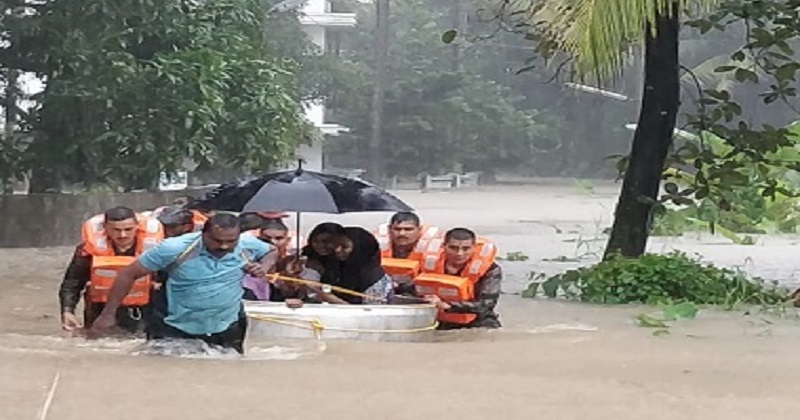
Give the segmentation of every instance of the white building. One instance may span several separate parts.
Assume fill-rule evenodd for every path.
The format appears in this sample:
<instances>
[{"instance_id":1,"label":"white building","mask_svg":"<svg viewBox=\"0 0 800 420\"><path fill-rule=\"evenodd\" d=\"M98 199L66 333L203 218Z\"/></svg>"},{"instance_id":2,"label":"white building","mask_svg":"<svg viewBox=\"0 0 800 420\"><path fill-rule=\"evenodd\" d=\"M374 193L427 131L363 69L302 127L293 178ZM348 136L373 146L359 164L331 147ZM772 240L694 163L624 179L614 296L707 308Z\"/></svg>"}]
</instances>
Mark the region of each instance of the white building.
<instances>
[{"instance_id":1,"label":"white building","mask_svg":"<svg viewBox=\"0 0 800 420\"><path fill-rule=\"evenodd\" d=\"M326 34L329 30L342 27L352 27L356 25L356 13L332 13L331 0L306 0L300 10L300 21L309 39L317 45L323 53L326 49ZM334 136L347 129L337 124L327 123L325 117L325 107L321 102L311 101L304 105L306 118L324 134L309 146L301 146L297 151L298 157L305 161L304 167L315 172L324 170L323 153L323 143L326 137Z\"/></svg>"}]
</instances>

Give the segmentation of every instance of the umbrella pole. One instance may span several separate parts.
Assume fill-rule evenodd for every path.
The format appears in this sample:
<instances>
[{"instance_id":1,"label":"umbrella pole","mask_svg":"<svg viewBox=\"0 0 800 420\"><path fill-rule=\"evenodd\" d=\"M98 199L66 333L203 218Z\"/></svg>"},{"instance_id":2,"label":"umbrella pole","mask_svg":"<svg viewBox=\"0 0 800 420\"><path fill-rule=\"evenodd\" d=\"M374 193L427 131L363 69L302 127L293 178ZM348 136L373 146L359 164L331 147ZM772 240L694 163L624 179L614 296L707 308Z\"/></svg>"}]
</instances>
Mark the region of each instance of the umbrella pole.
<instances>
[{"instance_id":1,"label":"umbrella pole","mask_svg":"<svg viewBox=\"0 0 800 420\"><path fill-rule=\"evenodd\" d=\"M300 220L301 213L297 211L296 216L296 248L297 246L296 260L299 260L301 252L301 218Z\"/></svg>"},{"instance_id":2,"label":"umbrella pole","mask_svg":"<svg viewBox=\"0 0 800 420\"><path fill-rule=\"evenodd\" d=\"M301 252L301 235L300 231L301 227L301 219L300 217L301 213L297 211L296 216L296 233L297 237L296 240L297 250L296 261L299 261ZM298 161L297 171L298 173L302 171L303 160L301 157Z\"/></svg>"}]
</instances>

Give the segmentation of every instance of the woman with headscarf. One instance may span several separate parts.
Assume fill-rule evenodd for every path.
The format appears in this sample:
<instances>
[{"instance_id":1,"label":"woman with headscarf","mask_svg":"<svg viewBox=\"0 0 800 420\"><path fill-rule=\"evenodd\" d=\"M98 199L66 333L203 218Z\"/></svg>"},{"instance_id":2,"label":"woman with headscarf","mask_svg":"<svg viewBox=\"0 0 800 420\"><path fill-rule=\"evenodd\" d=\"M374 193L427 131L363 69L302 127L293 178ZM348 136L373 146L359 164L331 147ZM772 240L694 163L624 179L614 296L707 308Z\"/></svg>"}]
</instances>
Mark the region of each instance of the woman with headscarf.
<instances>
[{"instance_id":1,"label":"woman with headscarf","mask_svg":"<svg viewBox=\"0 0 800 420\"><path fill-rule=\"evenodd\" d=\"M309 244L304 250L304 255L308 258L304 278L315 277L315 275L308 276L310 269L319 274L320 281L324 284L341 287L366 295L368 297L354 296L346 293L326 291L324 287L316 295L317 299L329 303L350 304L387 302L392 296L392 283L381 267L380 250L377 240L371 233L361 227L351 227L343 228L335 224L324 224L316 227L309 237Z\"/></svg>"}]
</instances>

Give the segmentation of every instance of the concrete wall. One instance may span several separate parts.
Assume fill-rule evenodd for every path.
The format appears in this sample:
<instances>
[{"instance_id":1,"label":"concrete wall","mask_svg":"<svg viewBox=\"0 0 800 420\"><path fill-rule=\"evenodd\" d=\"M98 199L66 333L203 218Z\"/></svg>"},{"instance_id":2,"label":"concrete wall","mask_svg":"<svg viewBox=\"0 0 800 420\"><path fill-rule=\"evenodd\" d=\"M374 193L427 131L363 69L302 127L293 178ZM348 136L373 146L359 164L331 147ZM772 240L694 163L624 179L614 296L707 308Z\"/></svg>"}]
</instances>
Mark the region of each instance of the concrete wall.
<instances>
[{"instance_id":1,"label":"concrete wall","mask_svg":"<svg viewBox=\"0 0 800 420\"><path fill-rule=\"evenodd\" d=\"M202 194L196 190L183 191L158 192L150 193L133 193L98 195L39 194L29 195L0 195L0 248L23 247L38 247L76 245L80 239L80 225L88 218L116 205L124 205L139 211L148 210L168 204L177 196L189 194L199 198Z\"/></svg>"}]
</instances>

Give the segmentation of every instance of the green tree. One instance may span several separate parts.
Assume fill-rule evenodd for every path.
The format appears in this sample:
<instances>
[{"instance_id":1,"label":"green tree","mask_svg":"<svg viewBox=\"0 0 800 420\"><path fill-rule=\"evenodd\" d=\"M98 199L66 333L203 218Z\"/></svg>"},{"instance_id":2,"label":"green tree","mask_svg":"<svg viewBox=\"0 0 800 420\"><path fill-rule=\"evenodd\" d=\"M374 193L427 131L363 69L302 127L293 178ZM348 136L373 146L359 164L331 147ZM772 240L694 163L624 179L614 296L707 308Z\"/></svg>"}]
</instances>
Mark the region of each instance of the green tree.
<instances>
[{"instance_id":1,"label":"green tree","mask_svg":"<svg viewBox=\"0 0 800 420\"><path fill-rule=\"evenodd\" d=\"M159 171L177 171L186 157L203 164L226 164L244 168L265 168L291 157L297 144L311 136L310 128L302 116L296 62L281 55L270 38L270 21L266 17L267 4L257 0L222 0L207 2L184 0L118 2L103 0L53 0L30 5L31 13L6 24L5 41L0 60L3 67L33 72L47 82L45 89L36 99L39 105L27 123L33 141L24 151L24 169L33 169L32 192L58 188L60 182L113 183L130 188L150 187Z\"/></svg>"},{"instance_id":2,"label":"green tree","mask_svg":"<svg viewBox=\"0 0 800 420\"><path fill-rule=\"evenodd\" d=\"M19 127L20 117L25 115L25 111L19 108L18 102L22 97L19 80L20 73L18 69L12 68L3 68L0 72L0 85L5 86L0 95L0 104L4 113L3 129L0 133L0 192L5 193L11 193L14 180L20 176L21 151L25 138L19 134ZM6 28L9 22L15 22L24 11L24 0L11 0L0 3L0 28Z\"/></svg>"},{"instance_id":3,"label":"green tree","mask_svg":"<svg viewBox=\"0 0 800 420\"><path fill-rule=\"evenodd\" d=\"M652 210L658 199L662 174L671 145L679 107L680 74L678 53L679 45L680 13L691 3L683 0L563 0L543 2L506 0L505 4L524 5L523 10L542 51L553 57L554 51L566 52L570 56L573 70L578 77L601 81L620 74L633 42L644 39L644 79L639 117L624 175L623 183L615 214L615 218L606 251L606 258L617 253L627 256L639 256L645 252ZM694 3L708 6L715 0L706 0Z\"/></svg>"},{"instance_id":4,"label":"green tree","mask_svg":"<svg viewBox=\"0 0 800 420\"><path fill-rule=\"evenodd\" d=\"M454 170L494 172L503 169L516 169L531 162L536 153L536 142L548 134L538 111L528 110L524 103L525 97L478 69L469 46L458 41L449 46L442 43L442 33L454 26L454 3L428 0L403 0L392 2L389 75L385 88L384 137L382 153L385 158L386 174L412 176L420 172L438 173ZM332 163L339 166L367 166L368 159L365 153L370 133L369 125L371 82L374 69L372 24L375 20L373 7L361 7L359 11L359 27L346 37L346 46L342 56L350 70L352 84L347 92L332 99L329 103L333 118L352 130L327 144ZM463 8L471 4L464 1Z\"/></svg>"},{"instance_id":5,"label":"green tree","mask_svg":"<svg viewBox=\"0 0 800 420\"><path fill-rule=\"evenodd\" d=\"M710 84L698 76L699 99L697 109L687 117L687 127L697 133L677 148L672 157L675 182L664 185L668 196L682 196L678 203L690 206L679 213L737 232L773 233L778 232L795 232L800 221L796 199L800 192L800 157L798 153L800 105L796 89L800 62L795 51L800 44L800 1L767 0L755 2L735 0L722 2L715 14L688 22L704 34L716 30L739 34L740 46L714 68L705 72ZM685 188L678 192L680 183Z\"/></svg>"}]
</instances>

